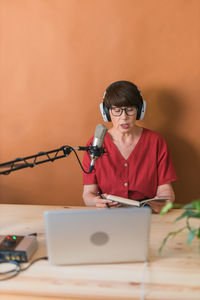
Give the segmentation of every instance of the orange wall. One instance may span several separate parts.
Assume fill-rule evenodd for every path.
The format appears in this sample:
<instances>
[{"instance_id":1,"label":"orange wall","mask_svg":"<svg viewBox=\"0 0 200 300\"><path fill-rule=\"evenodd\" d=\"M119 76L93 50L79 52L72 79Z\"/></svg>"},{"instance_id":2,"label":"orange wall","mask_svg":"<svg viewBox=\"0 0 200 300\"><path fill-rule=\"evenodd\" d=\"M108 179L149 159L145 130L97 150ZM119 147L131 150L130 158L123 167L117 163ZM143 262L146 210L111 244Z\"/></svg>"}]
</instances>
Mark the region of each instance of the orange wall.
<instances>
[{"instance_id":1,"label":"orange wall","mask_svg":"<svg viewBox=\"0 0 200 300\"><path fill-rule=\"evenodd\" d=\"M134 81L142 90L148 105L146 118L140 124L163 134L170 148L179 178L174 185L178 202L187 202L200 196L199 172L200 158L200 134L199 130L200 92L199 84L200 72L200 1L196 0L84 0L0 0L0 7L0 102L1 137L0 158L1 162L57 148L63 145L85 145L86 141L93 135L96 125L103 122L98 109L105 87L113 81L124 79ZM8 176L0 176L0 203L64 204L69 205L82 204L82 174L74 155L72 153L69 157L50 163L37 166L33 169L26 169L12 173Z\"/></svg>"}]
</instances>

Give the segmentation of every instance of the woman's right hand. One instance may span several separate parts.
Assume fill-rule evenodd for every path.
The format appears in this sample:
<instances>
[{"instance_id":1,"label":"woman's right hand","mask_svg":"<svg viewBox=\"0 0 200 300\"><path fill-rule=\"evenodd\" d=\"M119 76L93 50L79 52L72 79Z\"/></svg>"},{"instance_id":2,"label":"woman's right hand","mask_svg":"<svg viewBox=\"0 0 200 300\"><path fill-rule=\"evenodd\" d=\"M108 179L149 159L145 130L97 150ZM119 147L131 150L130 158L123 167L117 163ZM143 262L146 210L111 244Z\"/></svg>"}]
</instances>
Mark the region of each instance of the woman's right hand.
<instances>
[{"instance_id":1,"label":"woman's right hand","mask_svg":"<svg viewBox=\"0 0 200 300\"><path fill-rule=\"evenodd\" d=\"M100 196L95 197L95 204L97 208L109 208L120 207L121 205L117 202L108 200L107 198L106 200L107 194L103 194Z\"/></svg>"},{"instance_id":2,"label":"woman's right hand","mask_svg":"<svg viewBox=\"0 0 200 300\"><path fill-rule=\"evenodd\" d=\"M106 199L108 194L99 194L99 189L97 185L95 184L91 184L93 185L84 185L83 195L83 199L84 201L87 206L95 206L98 208L107 208L112 207L112 208L121 206L122 205L116 202Z\"/></svg>"}]
</instances>

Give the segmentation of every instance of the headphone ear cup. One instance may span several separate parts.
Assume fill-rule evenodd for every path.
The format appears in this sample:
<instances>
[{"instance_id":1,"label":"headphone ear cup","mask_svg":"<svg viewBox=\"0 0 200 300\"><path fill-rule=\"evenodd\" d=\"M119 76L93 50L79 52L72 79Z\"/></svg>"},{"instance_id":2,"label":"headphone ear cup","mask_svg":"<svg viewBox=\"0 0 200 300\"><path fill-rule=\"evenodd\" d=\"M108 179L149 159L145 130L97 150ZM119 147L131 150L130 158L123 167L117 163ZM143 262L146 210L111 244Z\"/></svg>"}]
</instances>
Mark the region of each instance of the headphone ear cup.
<instances>
[{"instance_id":1,"label":"headphone ear cup","mask_svg":"<svg viewBox=\"0 0 200 300\"><path fill-rule=\"evenodd\" d=\"M143 100L143 103L139 116L137 116L137 120L143 120L146 110L146 102L147 101Z\"/></svg>"},{"instance_id":2,"label":"headphone ear cup","mask_svg":"<svg viewBox=\"0 0 200 300\"><path fill-rule=\"evenodd\" d=\"M104 121L107 122L111 122L111 120L110 116L109 111L103 102L101 103L100 104L100 111Z\"/></svg>"}]
</instances>

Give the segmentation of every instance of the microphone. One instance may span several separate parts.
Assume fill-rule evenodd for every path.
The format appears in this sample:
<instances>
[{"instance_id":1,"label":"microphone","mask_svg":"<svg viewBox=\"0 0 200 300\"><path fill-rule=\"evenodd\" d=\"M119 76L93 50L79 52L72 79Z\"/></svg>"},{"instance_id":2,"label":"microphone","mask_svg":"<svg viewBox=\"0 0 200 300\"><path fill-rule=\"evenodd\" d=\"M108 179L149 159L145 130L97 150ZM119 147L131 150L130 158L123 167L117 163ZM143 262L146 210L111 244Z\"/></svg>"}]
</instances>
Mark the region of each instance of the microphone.
<instances>
[{"instance_id":1,"label":"microphone","mask_svg":"<svg viewBox=\"0 0 200 300\"><path fill-rule=\"evenodd\" d=\"M96 159L98 159L101 155L103 152L102 146L104 141L105 135L107 131L107 129L104 125L100 124L99 123L96 127L94 137L92 146L90 152L91 161L89 170L89 174L93 170Z\"/></svg>"}]
</instances>

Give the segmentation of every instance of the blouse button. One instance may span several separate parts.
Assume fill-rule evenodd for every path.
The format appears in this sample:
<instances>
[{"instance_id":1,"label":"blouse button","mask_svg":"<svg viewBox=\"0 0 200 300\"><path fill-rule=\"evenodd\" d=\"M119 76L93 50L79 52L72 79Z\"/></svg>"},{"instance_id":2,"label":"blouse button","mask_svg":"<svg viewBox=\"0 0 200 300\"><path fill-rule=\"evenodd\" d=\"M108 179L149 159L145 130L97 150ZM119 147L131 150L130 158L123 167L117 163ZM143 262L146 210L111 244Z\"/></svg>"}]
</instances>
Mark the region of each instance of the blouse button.
<instances>
[{"instance_id":1,"label":"blouse button","mask_svg":"<svg viewBox=\"0 0 200 300\"><path fill-rule=\"evenodd\" d=\"M126 167L129 165L126 163L123 165Z\"/></svg>"},{"instance_id":2,"label":"blouse button","mask_svg":"<svg viewBox=\"0 0 200 300\"><path fill-rule=\"evenodd\" d=\"M127 186L128 185L127 181L125 184L124 182L124 186Z\"/></svg>"}]
</instances>

